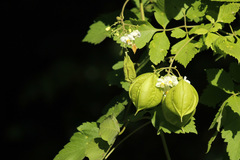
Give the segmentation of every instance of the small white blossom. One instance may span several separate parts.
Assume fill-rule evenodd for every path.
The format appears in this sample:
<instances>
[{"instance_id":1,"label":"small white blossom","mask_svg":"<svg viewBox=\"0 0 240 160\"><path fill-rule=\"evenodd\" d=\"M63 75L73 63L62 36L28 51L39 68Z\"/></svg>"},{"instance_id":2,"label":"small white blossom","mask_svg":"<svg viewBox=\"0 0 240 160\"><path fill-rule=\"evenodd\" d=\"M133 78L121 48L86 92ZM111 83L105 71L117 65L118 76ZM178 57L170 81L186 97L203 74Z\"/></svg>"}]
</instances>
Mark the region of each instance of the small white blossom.
<instances>
[{"instance_id":1,"label":"small white blossom","mask_svg":"<svg viewBox=\"0 0 240 160\"><path fill-rule=\"evenodd\" d=\"M120 39L123 43L130 44L132 43L129 37L126 35L127 36L122 36Z\"/></svg>"},{"instance_id":2,"label":"small white blossom","mask_svg":"<svg viewBox=\"0 0 240 160\"><path fill-rule=\"evenodd\" d=\"M138 37L138 39L141 35L141 34L138 30L135 30L129 34L132 35L134 37Z\"/></svg>"},{"instance_id":3,"label":"small white blossom","mask_svg":"<svg viewBox=\"0 0 240 160\"><path fill-rule=\"evenodd\" d=\"M184 80L188 83L190 84L190 81L186 79L188 78L185 76L184 75Z\"/></svg>"},{"instance_id":4,"label":"small white blossom","mask_svg":"<svg viewBox=\"0 0 240 160\"><path fill-rule=\"evenodd\" d=\"M134 39L140 37L141 35L139 31L137 30L135 30L129 34L122 36L120 39L122 42L127 44L130 45L132 44L132 41L136 40Z\"/></svg>"},{"instance_id":5,"label":"small white blossom","mask_svg":"<svg viewBox=\"0 0 240 160\"><path fill-rule=\"evenodd\" d=\"M162 77L158 79L156 85L156 87L165 88L165 82L163 78L164 77Z\"/></svg>"}]
</instances>

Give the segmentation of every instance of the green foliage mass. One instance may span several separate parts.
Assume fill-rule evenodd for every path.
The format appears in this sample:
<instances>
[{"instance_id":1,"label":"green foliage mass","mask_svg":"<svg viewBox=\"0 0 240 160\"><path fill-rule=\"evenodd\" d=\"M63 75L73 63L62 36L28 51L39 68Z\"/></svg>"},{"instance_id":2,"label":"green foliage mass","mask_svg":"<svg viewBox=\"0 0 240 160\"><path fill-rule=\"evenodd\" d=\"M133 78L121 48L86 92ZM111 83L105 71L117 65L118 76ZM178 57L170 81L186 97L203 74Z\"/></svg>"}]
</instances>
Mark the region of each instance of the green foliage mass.
<instances>
[{"instance_id":1,"label":"green foliage mass","mask_svg":"<svg viewBox=\"0 0 240 160\"><path fill-rule=\"evenodd\" d=\"M107 14L96 20L90 27L86 35L82 41L97 45L107 38L111 38L123 48L120 55L122 59L114 64L111 72L107 75L107 80L110 86L116 85L124 90L112 100L105 108L104 114L95 122L86 122L79 126L70 140L53 160L80 160L86 157L92 160L96 160L107 159L112 152L123 142L140 129L151 123L156 130L156 133L162 137L164 133L175 134L198 133L194 117L191 118L188 123L181 128L169 123L165 118L162 111L162 103L157 104L147 109L143 106L143 110L135 115L132 109L133 104L128 95L129 87L136 77L142 74L153 70L154 75L158 78L164 75L176 75L175 70L179 77L182 76L177 69L177 65L183 66L184 69L188 70L188 66L197 55L207 51L211 52L216 61L222 58L230 58L232 61L223 68L205 68L207 84L200 97L200 103L206 106L214 108L218 110L209 128L216 131L209 140L207 148L207 152L209 152L217 136L220 135L223 140L227 144L226 149L230 160L240 160L240 64L240 10L240 0L188 0L184 1L176 0L132 0L134 7L128 10L126 6L130 0L126 0L118 16L114 13ZM125 130L129 125L144 119L147 122L143 124L121 140L118 144L115 144L116 140ZM154 84L144 89L152 88L153 92L157 89L154 81ZM168 91L164 91L163 99L158 99L159 102L164 99ZM128 61L124 61L124 55L127 55ZM166 145L164 145L165 151L167 153ZM168 153L166 159L170 159ZM141 88L136 91L141 92ZM205 65L200 63L196 65ZM198 81L204 81L204 78Z\"/></svg>"}]
</instances>

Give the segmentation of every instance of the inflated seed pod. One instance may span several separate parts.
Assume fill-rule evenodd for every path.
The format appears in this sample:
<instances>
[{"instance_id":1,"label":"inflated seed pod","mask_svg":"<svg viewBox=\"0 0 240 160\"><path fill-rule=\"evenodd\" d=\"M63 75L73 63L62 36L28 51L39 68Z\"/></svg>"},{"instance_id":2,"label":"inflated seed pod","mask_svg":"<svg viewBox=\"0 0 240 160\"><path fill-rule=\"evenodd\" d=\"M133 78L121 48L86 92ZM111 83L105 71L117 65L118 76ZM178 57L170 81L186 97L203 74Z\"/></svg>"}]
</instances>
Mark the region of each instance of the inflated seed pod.
<instances>
[{"instance_id":1,"label":"inflated seed pod","mask_svg":"<svg viewBox=\"0 0 240 160\"><path fill-rule=\"evenodd\" d=\"M141 110L151 108L156 106L161 102L163 95L163 91L160 89L156 87L156 85L158 77L155 73L146 73L137 77L130 86L129 91L129 95L131 99L137 110L137 112L136 113L140 111Z\"/></svg>"},{"instance_id":2,"label":"inflated seed pod","mask_svg":"<svg viewBox=\"0 0 240 160\"><path fill-rule=\"evenodd\" d=\"M199 100L198 94L194 87L190 84L181 78L178 84L174 87L169 90L165 98L164 97L162 108L165 119L170 123L178 127L181 127L187 124L194 114Z\"/></svg>"}]
</instances>

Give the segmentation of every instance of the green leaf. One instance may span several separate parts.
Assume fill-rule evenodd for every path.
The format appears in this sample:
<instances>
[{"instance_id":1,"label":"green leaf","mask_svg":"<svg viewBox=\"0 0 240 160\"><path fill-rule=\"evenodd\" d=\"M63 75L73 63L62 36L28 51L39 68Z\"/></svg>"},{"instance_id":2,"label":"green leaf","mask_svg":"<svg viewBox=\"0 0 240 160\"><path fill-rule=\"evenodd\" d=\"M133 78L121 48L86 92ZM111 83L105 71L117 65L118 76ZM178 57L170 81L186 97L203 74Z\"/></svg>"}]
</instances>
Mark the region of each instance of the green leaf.
<instances>
[{"instance_id":1,"label":"green leaf","mask_svg":"<svg viewBox=\"0 0 240 160\"><path fill-rule=\"evenodd\" d=\"M227 142L227 151L229 156L231 160L239 160L240 158L240 120L240 116L236 113L235 113L228 107L224 110L222 122L223 126L223 130L221 131L222 137L224 140L224 142Z\"/></svg>"},{"instance_id":2,"label":"green leaf","mask_svg":"<svg viewBox=\"0 0 240 160\"><path fill-rule=\"evenodd\" d=\"M111 116L106 119L100 124L100 128L99 133L102 138L102 139L107 141L109 145L113 144L115 140L117 135L118 135L120 131L120 127L117 120L114 116Z\"/></svg>"},{"instance_id":3,"label":"green leaf","mask_svg":"<svg viewBox=\"0 0 240 160\"><path fill-rule=\"evenodd\" d=\"M230 42L229 39L230 38L224 37L219 37L215 42L215 47L216 47L224 53L229 55L232 56L238 60L238 63L240 63L240 56L239 52L240 48L240 41L237 41L237 43Z\"/></svg>"},{"instance_id":4,"label":"green leaf","mask_svg":"<svg viewBox=\"0 0 240 160\"><path fill-rule=\"evenodd\" d=\"M161 32L163 33L156 33L154 36L152 41L151 41L149 46L150 50L149 52L150 60L156 65L162 61L164 60L164 58L167 54L168 50L170 46L170 43L167 36L166 36L165 32Z\"/></svg>"},{"instance_id":5,"label":"green leaf","mask_svg":"<svg viewBox=\"0 0 240 160\"><path fill-rule=\"evenodd\" d=\"M203 18L205 15L205 13L208 7L202 3L200 2L202 1L195 1L192 5L187 11L187 15L186 13L187 17L191 20L189 21L193 21L197 23L203 20Z\"/></svg>"},{"instance_id":6,"label":"green leaf","mask_svg":"<svg viewBox=\"0 0 240 160\"><path fill-rule=\"evenodd\" d=\"M212 84L212 85L217 87L223 90L227 93L231 93L234 89L234 85L231 77L229 73L228 73L222 69L209 69L205 71L207 72L207 78L208 82Z\"/></svg>"},{"instance_id":7,"label":"green leaf","mask_svg":"<svg viewBox=\"0 0 240 160\"><path fill-rule=\"evenodd\" d=\"M135 20L131 20L132 24L137 25L139 25L139 27L137 28L141 34L141 37L137 38L136 37L135 43L137 47L138 48L140 49L144 47L151 39L153 35L157 30L157 29L152 26L149 22L145 21L137 20L139 21Z\"/></svg>"},{"instance_id":8,"label":"green leaf","mask_svg":"<svg viewBox=\"0 0 240 160\"><path fill-rule=\"evenodd\" d=\"M229 23L233 22L236 18L235 15L238 11L240 8L240 4L238 3L231 3L227 4L224 4L220 7L218 16L217 21L218 22Z\"/></svg>"},{"instance_id":9,"label":"green leaf","mask_svg":"<svg viewBox=\"0 0 240 160\"><path fill-rule=\"evenodd\" d=\"M87 155L85 156L89 158L89 160L98 160L103 159L104 156L107 151L107 150L109 147L109 146L106 141L105 141L100 138L95 138L94 141L89 142L86 148L85 154Z\"/></svg>"},{"instance_id":10,"label":"green leaf","mask_svg":"<svg viewBox=\"0 0 240 160\"><path fill-rule=\"evenodd\" d=\"M96 22L91 25L89 30L87 34L82 41L84 42L88 42L94 44L98 44L102 42L105 38L109 36L109 33L104 29L107 27L102 21L98 21Z\"/></svg>"},{"instance_id":11,"label":"green leaf","mask_svg":"<svg viewBox=\"0 0 240 160\"><path fill-rule=\"evenodd\" d=\"M185 125L182 129L177 127L173 125L168 122L167 121L164 117L161 106L160 105L156 107L155 108L152 112L151 111L152 117L151 121L153 126L157 129L157 134L160 134L161 130L162 131L166 133L174 133L178 134L183 133L181 134L189 133L193 133L197 134L197 132L194 120L196 119L193 116L189 123Z\"/></svg>"},{"instance_id":12,"label":"green leaf","mask_svg":"<svg viewBox=\"0 0 240 160\"><path fill-rule=\"evenodd\" d=\"M212 129L217 125L217 131L220 131L220 128L222 124L221 121L222 123L222 117L224 116L222 116L225 105L226 107L226 102L225 100L219 109L216 115L215 116L215 117L209 128L209 130Z\"/></svg>"},{"instance_id":13,"label":"green leaf","mask_svg":"<svg viewBox=\"0 0 240 160\"><path fill-rule=\"evenodd\" d=\"M184 38L186 36L186 32L183 30L179 28L176 28L172 30L171 37L178 38Z\"/></svg>"},{"instance_id":14,"label":"green leaf","mask_svg":"<svg viewBox=\"0 0 240 160\"><path fill-rule=\"evenodd\" d=\"M154 7L155 12L154 13L155 18L160 25L164 28L166 28L166 27L170 20L168 18L166 14L165 5L165 0L157 0L157 2Z\"/></svg>"},{"instance_id":15,"label":"green leaf","mask_svg":"<svg viewBox=\"0 0 240 160\"><path fill-rule=\"evenodd\" d=\"M192 34L203 35L208 33L209 31L209 26L203 25L198 25L200 26L196 26L191 29L189 33L191 35Z\"/></svg>"},{"instance_id":16,"label":"green leaf","mask_svg":"<svg viewBox=\"0 0 240 160\"><path fill-rule=\"evenodd\" d=\"M122 61L118 61L117 63L112 66L113 71L114 70L118 70L123 68L123 66L124 62Z\"/></svg>"},{"instance_id":17,"label":"green leaf","mask_svg":"<svg viewBox=\"0 0 240 160\"><path fill-rule=\"evenodd\" d=\"M205 45L208 47L206 48L212 47L210 48L214 49L212 48L213 44L219 36L220 35L218 35L214 33L208 33L206 38L205 39Z\"/></svg>"},{"instance_id":18,"label":"green leaf","mask_svg":"<svg viewBox=\"0 0 240 160\"><path fill-rule=\"evenodd\" d=\"M215 131L215 132L208 142L208 147L206 153L208 153L210 151L211 147L212 144L216 137L217 137L218 131Z\"/></svg>"},{"instance_id":19,"label":"green leaf","mask_svg":"<svg viewBox=\"0 0 240 160\"><path fill-rule=\"evenodd\" d=\"M234 95L230 97L227 99L228 106L230 106L233 111L234 112L239 114L240 117L240 96L239 95L237 96L238 95Z\"/></svg>"},{"instance_id":20,"label":"green leaf","mask_svg":"<svg viewBox=\"0 0 240 160\"><path fill-rule=\"evenodd\" d=\"M190 37L187 37L184 39L172 46L171 50L171 54L175 55L176 54L177 54L175 60L179 62L181 64L186 68L186 67L188 64L197 53L200 52L200 49L202 46L203 45L202 42L198 42L191 39L188 38Z\"/></svg>"},{"instance_id":21,"label":"green leaf","mask_svg":"<svg viewBox=\"0 0 240 160\"><path fill-rule=\"evenodd\" d=\"M107 117L112 116L117 117L117 118L121 117L120 114L124 112L125 106L123 105L126 105L128 103L126 99L126 95L127 97L128 95L124 90L123 94L121 94L118 96L114 97L114 99L110 101L110 102L107 106L106 108L108 109L105 113L105 114L100 117L97 121L98 123L102 123Z\"/></svg>"},{"instance_id":22,"label":"green leaf","mask_svg":"<svg viewBox=\"0 0 240 160\"><path fill-rule=\"evenodd\" d=\"M87 122L88 123L83 123L82 125L78 127L78 130L81 132L76 132L71 138L69 143L64 146L64 147L54 159L55 160L80 160L84 158L85 156L85 152L88 145L94 138L99 137L98 132L99 130L96 123L94 122L91 123Z\"/></svg>"},{"instance_id":23,"label":"green leaf","mask_svg":"<svg viewBox=\"0 0 240 160\"><path fill-rule=\"evenodd\" d=\"M217 107L215 106L226 99L228 94L227 94L221 89L217 87L210 85L208 85L203 91L203 92L200 98L200 103L201 103L210 107Z\"/></svg>"}]
</instances>

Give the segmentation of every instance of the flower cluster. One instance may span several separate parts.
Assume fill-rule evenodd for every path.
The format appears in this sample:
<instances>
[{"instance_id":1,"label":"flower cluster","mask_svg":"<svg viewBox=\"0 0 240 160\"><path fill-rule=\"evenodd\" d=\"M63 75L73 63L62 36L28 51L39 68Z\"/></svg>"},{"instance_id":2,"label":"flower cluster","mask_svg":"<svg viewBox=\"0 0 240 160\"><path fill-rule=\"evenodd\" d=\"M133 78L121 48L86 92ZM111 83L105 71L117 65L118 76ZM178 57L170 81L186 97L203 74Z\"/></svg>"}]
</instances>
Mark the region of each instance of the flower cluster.
<instances>
[{"instance_id":1,"label":"flower cluster","mask_svg":"<svg viewBox=\"0 0 240 160\"><path fill-rule=\"evenodd\" d=\"M157 80L156 87L158 87L162 89L163 89L164 93L167 93L168 90L173 87L177 85L178 84L178 80L176 76L172 75L165 75L167 76L162 76ZM184 80L189 83L190 83L190 81L186 79L188 78L185 76L184 75Z\"/></svg>"},{"instance_id":2,"label":"flower cluster","mask_svg":"<svg viewBox=\"0 0 240 160\"><path fill-rule=\"evenodd\" d=\"M136 40L135 39L135 38L139 38L141 35L141 34L138 30L135 30L129 34L123 36L119 39L124 43L125 43L129 45L132 45L132 41Z\"/></svg>"}]
</instances>

